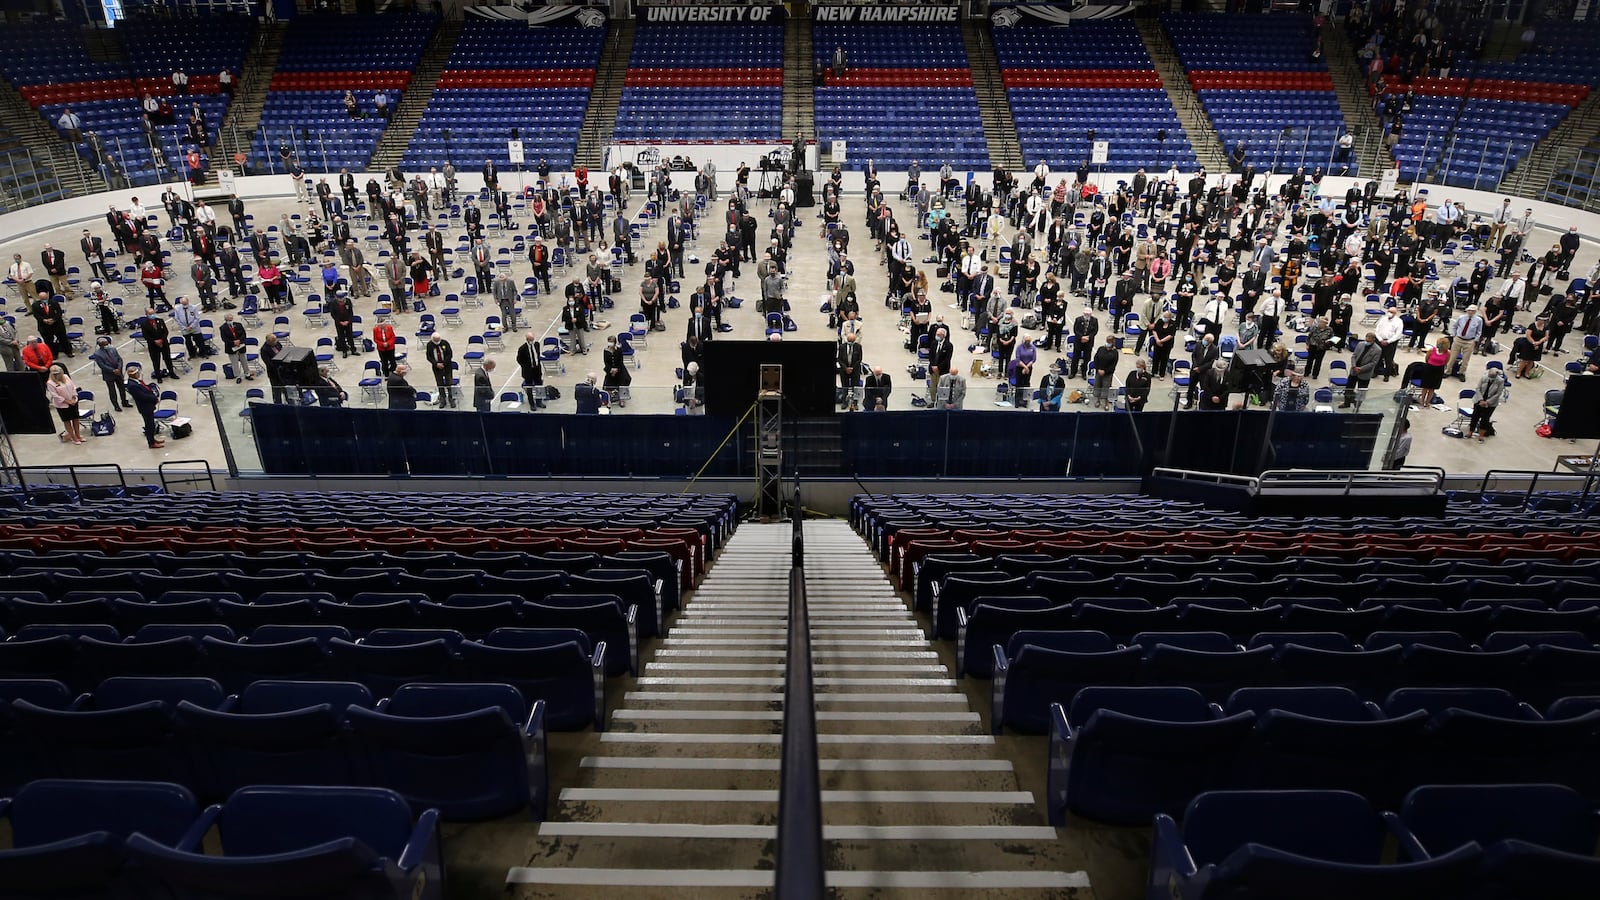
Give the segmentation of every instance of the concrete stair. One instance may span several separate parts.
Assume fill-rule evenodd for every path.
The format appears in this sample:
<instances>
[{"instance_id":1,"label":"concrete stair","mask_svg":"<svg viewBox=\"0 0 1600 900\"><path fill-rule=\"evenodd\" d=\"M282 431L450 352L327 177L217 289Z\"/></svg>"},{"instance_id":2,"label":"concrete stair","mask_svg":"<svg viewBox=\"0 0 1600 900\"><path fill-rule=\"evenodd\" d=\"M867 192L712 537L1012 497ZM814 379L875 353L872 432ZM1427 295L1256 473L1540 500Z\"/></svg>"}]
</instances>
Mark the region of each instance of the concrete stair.
<instances>
[{"instance_id":1,"label":"concrete stair","mask_svg":"<svg viewBox=\"0 0 1600 900\"><path fill-rule=\"evenodd\" d=\"M584 165L594 171L603 167L606 147L611 143L636 31L635 19L612 20L588 103L574 158L575 165Z\"/></svg>"},{"instance_id":2,"label":"concrete stair","mask_svg":"<svg viewBox=\"0 0 1600 900\"><path fill-rule=\"evenodd\" d=\"M1188 79L1172 45L1157 18L1136 17L1135 22L1181 123L1184 127L1199 163L1211 174L1227 171L1225 151L1216 133L1215 128Z\"/></svg>"},{"instance_id":3,"label":"concrete stair","mask_svg":"<svg viewBox=\"0 0 1600 900\"><path fill-rule=\"evenodd\" d=\"M1371 99L1367 91L1364 70L1343 28L1338 24L1331 24L1323 30L1323 50L1346 125L1355 138L1353 153L1358 162L1360 175L1365 179L1378 180L1383 169L1393 168L1393 159L1381 146L1382 127L1373 111Z\"/></svg>"},{"instance_id":4,"label":"concrete stair","mask_svg":"<svg viewBox=\"0 0 1600 900\"><path fill-rule=\"evenodd\" d=\"M963 21L962 31L985 134L991 165L1003 167L1012 172L1022 170L1024 163L1019 138L1006 89L999 70L987 19L968 19Z\"/></svg>"},{"instance_id":5,"label":"concrete stair","mask_svg":"<svg viewBox=\"0 0 1600 900\"><path fill-rule=\"evenodd\" d=\"M219 129L218 141L208 153L213 166L207 174L205 183L216 183L216 171L227 165L237 174L243 173L235 161L237 154L250 154L254 134L258 128L273 73L282 50L287 27L286 23L274 22L259 23L252 49L246 56L246 61L236 80L234 97Z\"/></svg>"},{"instance_id":6,"label":"concrete stair","mask_svg":"<svg viewBox=\"0 0 1600 900\"><path fill-rule=\"evenodd\" d=\"M795 134L805 134L808 139L815 138L814 65L811 21L808 17L790 16L786 21L783 91L783 114L781 135L786 139L792 139Z\"/></svg>"},{"instance_id":7,"label":"concrete stair","mask_svg":"<svg viewBox=\"0 0 1600 900\"><path fill-rule=\"evenodd\" d=\"M772 883L780 749L790 525L741 525L666 635L571 780L554 786L560 805L531 842L526 863L508 872L506 890L512 897L612 897L620 887L631 897L713 898L767 896ZM1018 790L1013 764L1003 757L864 543L841 521L818 521L805 524L807 579L812 631L829 895L842 898L984 895L997 898L1090 897L1085 874L1059 870L1061 847L1030 792Z\"/></svg>"},{"instance_id":8,"label":"concrete stair","mask_svg":"<svg viewBox=\"0 0 1600 900\"><path fill-rule=\"evenodd\" d=\"M446 18L439 22L392 114L384 131L376 145L368 166L369 171L384 171L400 162L425 111L464 26L462 19Z\"/></svg>"},{"instance_id":9,"label":"concrete stair","mask_svg":"<svg viewBox=\"0 0 1600 900\"><path fill-rule=\"evenodd\" d=\"M65 139L32 108L9 80L0 77L0 125L15 138L23 142L32 157L49 169L60 186L76 197L104 191L108 188L100 176Z\"/></svg>"}]
</instances>

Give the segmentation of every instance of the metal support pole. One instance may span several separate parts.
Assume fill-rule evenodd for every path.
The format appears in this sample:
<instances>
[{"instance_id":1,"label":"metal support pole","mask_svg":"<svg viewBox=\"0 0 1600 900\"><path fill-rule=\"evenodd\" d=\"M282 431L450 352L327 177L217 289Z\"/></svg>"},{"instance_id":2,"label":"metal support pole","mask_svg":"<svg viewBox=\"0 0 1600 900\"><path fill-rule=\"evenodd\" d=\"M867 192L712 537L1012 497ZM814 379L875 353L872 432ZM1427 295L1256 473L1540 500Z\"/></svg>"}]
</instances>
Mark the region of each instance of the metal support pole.
<instances>
[{"instance_id":1,"label":"metal support pole","mask_svg":"<svg viewBox=\"0 0 1600 900\"><path fill-rule=\"evenodd\" d=\"M758 513L764 521L775 521L783 515L782 476L782 365L761 365L759 376L760 380L755 427L757 490Z\"/></svg>"}]
</instances>

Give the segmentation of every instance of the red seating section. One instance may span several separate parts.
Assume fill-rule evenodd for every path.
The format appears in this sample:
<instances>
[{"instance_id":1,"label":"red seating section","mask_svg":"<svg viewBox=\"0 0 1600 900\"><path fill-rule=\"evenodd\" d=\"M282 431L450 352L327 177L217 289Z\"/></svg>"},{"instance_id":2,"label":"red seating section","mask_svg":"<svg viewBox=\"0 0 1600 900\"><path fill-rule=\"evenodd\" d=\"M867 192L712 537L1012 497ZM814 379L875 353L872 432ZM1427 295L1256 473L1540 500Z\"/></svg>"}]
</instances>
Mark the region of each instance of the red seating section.
<instances>
[{"instance_id":1,"label":"red seating section","mask_svg":"<svg viewBox=\"0 0 1600 900\"><path fill-rule=\"evenodd\" d=\"M1334 91L1331 75L1327 72L1279 72L1214 70L1190 72L1188 76L1194 89L1240 90Z\"/></svg>"},{"instance_id":2,"label":"red seating section","mask_svg":"<svg viewBox=\"0 0 1600 900\"><path fill-rule=\"evenodd\" d=\"M438 88L521 88L525 87L562 88L592 87L595 73L590 69L462 69L445 72L438 83Z\"/></svg>"},{"instance_id":3,"label":"red seating section","mask_svg":"<svg viewBox=\"0 0 1600 900\"><path fill-rule=\"evenodd\" d=\"M1470 88L1471 96L1478 98L1560 104L1575 107L1587 97L1591 87L1586 85L1519 81L1514 80L1423 77L1412 80L1408 88L1419 95L1460 97L1466 95ZM1404 93L1408 87L1395 76L1386 76L1387 89L1392 93Z\"/></svg>"},{"instance_id":4,"label":"red seating section","mask_svg":"<svg viewBox=\"0 0 1600 900\"><path fill-rule=\"evenodd\" d=\"M112 553L122 550L161 551L192 553L212 551L287 551L325 553L341 551L448 551L462 553L505 551L540 553L567 550L609 553L624 550L661 550L682 561L683 588L689 589L706 568L705 538L693 528L657 528L646 531L634 528L408 527L372 528L191 528L183 526L126 526L88 527L73 525L37 526L0 523L0 548L9 549L98 551Z\"/></svg>"},{"instance_id":5,"label":"red seating section","mask_svg":"<svg viewBox=\"0 0 1600 900\"><path fill-rule=\"evenodd\" d=\"M828 87L924 87L969 86L973 85L970 70L953 68L850 68L842 78L829 75L826 82Z\"/></svg>"},{"instance_id":6,"label":"red seating section","mask_svg":"<svg viewBox=\"0 0 1600 900\"><path fill-rule=\"evenodd\" d=\"M175 91L169 79L161 78L142 78L135 81L121 79L20 86L17 90L29 104L35 108L50 104L66 104L115 99L137 99L146 93L156 96L175 96ZM216 94L220 90L217 75L193 75L188 89L190 94Z\"/></svg>"},{"instance_id":7,"label":"red seating section","mask_svg":"<svg viewBox=\"0 0 1600 900\"><path fill-rule=\"evenodd\" d=\"M271 91L326 91L335 90L368 91L382 89L403 90L409 82L412 73L405 71L326 72L278 72L273 75L270 86Z\"/></svg>"},{"instance_id":8,"label":"red seating section","mask_svg":"<svg viewBox=\"0 0 1600 900\"><path fill-rule=\"evenodd\" d=\"M890 572L903 589L912 590L916 563L931 552L995 552L997 546L1010 553L1042 553L1060 557L1081 555L1142 556L1150 554L1193 554L1198 556L1253 554L1279 558L1306 556L1337 557L1351 561L1374 557L1396 557L1424 561L1439 557L1469 558L1495 562L1520 558L1551 558L1567 561L1589 558L1600 531L1580 533L1563 532L1512 534L1489 532L1467 535L1433 535L1373 533L1357 537L1311 532L1292 533L1264 532L1222 541L1215 533L1150 531L1120 532L1017 530L951 530L939 528L904 528L889 536Z\"/></svg>"},{"instance_id":9,"label":"red seating section","mask_svg":"<svg viewBox=\"0 0 1600 900\"><path fill-rule=\"evenodd\" d=\"M698 67L676 68L641 68L628 68L625 84L632 87L781 87L783 82L783 71L778 68L761 69Z\"/></svg>"},{"instance_id":10,"label":"red seating section","mask_svg":"<svg viewBox=\"0 0 1600 900\"><path fill-rule=\"evenodd\" d=\"M1158 88L1163 86L1157 71L1151 70L1073 69L1032 69L1020 68L1003 70L1003 78L1007 88L1052 87L1114 88Z\"/></svg>"}]
</instances>

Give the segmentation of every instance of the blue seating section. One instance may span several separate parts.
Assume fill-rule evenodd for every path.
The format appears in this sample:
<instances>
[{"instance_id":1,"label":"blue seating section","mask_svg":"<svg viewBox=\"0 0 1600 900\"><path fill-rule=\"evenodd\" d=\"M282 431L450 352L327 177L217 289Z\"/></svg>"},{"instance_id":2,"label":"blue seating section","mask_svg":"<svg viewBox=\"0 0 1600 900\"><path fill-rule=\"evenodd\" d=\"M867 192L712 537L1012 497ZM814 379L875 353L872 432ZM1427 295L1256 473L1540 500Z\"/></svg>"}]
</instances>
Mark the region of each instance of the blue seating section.
<instances>
[{"instance_id":1,"label":"blue seating section","mask_svg":"<svg viewBox=\"0 0 1600 900\"><path fill-rule=\"evenodd\" d=\"M472 168L491 158L502 171L512 171L507 146L511 128L519 128L528 168L536 168L541 158L556 170L570 169L607 30L575 27L539 29L531 40L529 27L521 23L469 17L401 163L408 168L442 167L447 160ZM442 138L445 128L452 132L448 143Z\"/></svg>"},{"instance_id":2,"label":"blue seating section","mask_svg":"<svg viewBox=\"0 0 1600 900\"><path fill-rule=\"evenodd\" d=\"M1404 177L1418 177L1439 167L1439 180L1455 185L1492 190L1502 177L1569 113L1569 107L1561 104L1473 97L1463 103L1459 97L1417 96L1396 148L1395 156ZM1455 137L1445 140L1453 125Z\"/></svg>"},{"instance_id":3,"label":"blue seating section","mask_svg":"<svg viewBox=\"0 0 1600 900\"><path fill-rule=\"evenodd\" d=\"M296 18L291 22L261 117L263 131L254 137L253 153L259 164L270 158L279 170L279 148L287 144L309 171L365 168L386 121L374 114L373 93L382 90L388 97L388 108L392 112L438 22L429 15L399 14L395 15ZM352 119L344 108L345 91L354 91L365 118Z\"/></svg>"},{"instance_id":4,"label":"blue seating section","mask_svg":"<svg viewBox=\"0 0 1600 900\"><path fill-rule=\"evenodd\" d=\"M930 24L899 25L813 24L813 46L817 63L828 63L836 46L845 48L849 68L843 78L830 77L816 88L814 100L818 141L846 140L850 168L862 169L869 158L880 168L904 168L914 161L930 171L947 162L956 169L981 170L989 168L987 145L959 26Z\"/></svg>"},{"instance_id":5,"label":"blue seating section","mask_svg":"<svg viewBox=\"0 0 1600 900\"><path fill-rule=\"evenodd\" d=\"M188 22L137 21L125 23L116 30L129 58L126 65L91 61L77 29L65 26L39 25L8 28L0 41L0 69L53 128L68 106L83 120L82 132L95 132L131 184L149 184L182 176L182 158L187 142L186 122L192 105L199 105L206 117L206 146L214 142L231 97L220 93L217 76L224 66L238 74L255 27L248 18L218 17L208 19L203 38ZM161 153L159 159L151 150L140 121L143 114L139 101L145 93L170 102L175 120L154 126ZM188 95L176 97L170 75L180 68L190 77ZM86 143L77 145L78 152L96 166L101 164Z\"/></svg>"},{"instance_id":6,"label":"blue seating section","mask_svg":"<svg viewBox=\"0 0 1600 900\"><path fill-rule=\"evenodd\" d=\"M1095 129L1097 139L1111 142L1107 165L1112 170L1163 169L1174 164L1187 171L1199 165L1135 25L1128 18L1077 22L1070 28L998 28L993 31L996 53L1022 145L1025 166L1031 168L1042 160L1059 169L1069 168L1090 157L1089 129ZM1167 131L1165 142L1155 140L1159 128Z\"/></svg>"},{"instance_id":7,"label":"blue seating section","mask_svg":"<svg viewBox=\"0 0 1600 900\"><path fill-rule=\"evenodd\" d=\"M1164 26L1198 96L1228 152L1243 141L1246 161L1260 171L1321 170L1355 174L1355 158L1337 158L1337 141L1345 129L1343 113L1323 59L1311 59L1312 25L1309 15L1226 15L1170 13L1163 15Z\"/></svg>"},{"instance_id":8,"label":"blue seating section","mask_svg":"<svg viewBox=\"0 0 1600 900\"><path fill-rule=\"evenodd\" d=\"M619 141L751 141L772 142L781 140L784 27L779 23L733 25L639 24L615 123L614 138Z\"/></svg>"}]
</instances>

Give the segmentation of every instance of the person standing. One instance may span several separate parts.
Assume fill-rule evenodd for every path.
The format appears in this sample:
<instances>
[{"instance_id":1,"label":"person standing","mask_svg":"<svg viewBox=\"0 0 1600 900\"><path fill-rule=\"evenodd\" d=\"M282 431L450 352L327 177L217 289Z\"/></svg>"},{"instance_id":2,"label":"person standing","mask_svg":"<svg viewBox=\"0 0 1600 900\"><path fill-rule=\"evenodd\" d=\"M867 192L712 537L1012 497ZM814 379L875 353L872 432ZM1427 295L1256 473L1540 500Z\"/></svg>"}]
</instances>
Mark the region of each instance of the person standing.
<instances>
[{"instance_id":1,"label":"person standing","mask_svg":"<svg viewBox=\"0 0 1600 900\"><path fill-rule=\"evenodd\" d=\"M22 359L22 348L14 321L8 316L0 315L0 371L13 372L19 372L23 370Z\"/></svg>"},{"instance_id":2,"label":"person standing","mask_svg":"<svg viewBox=\"0 0 1600 900\"><path fill-rule=\"evenodd\" d=\"M1451 324L1449 329L1451 360L1448 373L1461 381L1465 381L1467 366L1485 329L1485 319L1478 314L1476 305L1469 305Z\"/></svg>"},{"instance_id":3,"label":"person standing","mask_svg":"<svg viewBox=\"0 0 1600 900\"><path fill-rule=\"evenodd\" d=\"M178 377L175 371L170 345L170 332L165 321L151 306L146 311L141 331L147 346L155 379L158 385L164 377L174 379Z\"/></svg>"},{"instance_id":4,"label":"person standing","mask_svg":"<svg viewBox=\"0 0 1600 900\"><path fill-rule=\"evenodd\" d=\"M64 252L47 243L43 247L41 254L41 263L50 280L54 293L70 300L75 299L75 292L69 280L68 268Z\"/></svg>"},{"instance_id":5,"label":"person standing","mask_svg":"<svg viewBox=\"0 0 1600 900\"><path fill-rule=\"evenodd\" d=\"M1152 380L1143 359L1135 358L1135 369L1129 373L1125 381L1125 398L1128 409L1133 412L1142 412L1149 398L1152 384Z\"/></svg>"},{"instance_id":6,"label":"person standing","mask_svg":"<svg viewBox=\"0 0 1600 900\"><path fill-rule=\"evenodd\" d=\"M1191 355L1190 382L1186 398L1186 408L1195 409L1197 398L1201 397L1201 391L1206 390L1206 383L1220 361L1220 350L1214 337L1209 334L1204 334Z\"/></svg>"},{"instance_id":7,"label":"person standing","mask_svg":"<svg viewBox=\"0 0 1600 900\"><path fill-rule=\"evenodd\" d=\"M616 335L607 336L607 344L602 354L604 375L603 387L616 401L616 405L620 408L626 407L627 389L631 384L631 375L628 371L626 358L618 344Z\"/></svg>"},{"instance_id":8,"label":"person standing","mask_svg":"<svg viewBox=\"0 0 1600 900\"><path fill-rule=\"evenodd\" d=\"M1080 316L1074 320L1073 327L1071 367L1068 374L1068 378L1082 377L1087 378L1091 361L1091 357L1095 350L1095 340L1100 326L1091 307L1086 306Z\"/></svg>"},{"instance_id":9,"label":"person standing","mask_svg":"<svg viewBox=\"0 0 1600 900\"><path fill-rule=\"evenodd\" d=\"M291 393L290 387L285 381L284 365L278 360L283 351L280 339L274 334L269 333L262 343L259 353L259 357L265 369L268 381L271 386L274 403L290 403L292 396L298 402L298 395Z\"/></svg>"},{"instance_id":10,"label":"person standing","mask_svg":"<svg viewBox=\"0 0 1600 900\"><path fill-rule=\"evenodd\" d=\"M1499 370L1491 368L1486 370L1478 382L1467 432L1478 442L1483 442L1486 434L1492 432L1491 420L1495 410L1505 397L1506 389L1506 380Z\"/></svg>"},{"instance_id":11,"label":"person standing","mask_svg":"<svg viewBox=\"0 0 1600 900\"><path fill-rule=\"evenodd\" d=\"M1381 353L1380 372L1387 383L1398 368L1394 360L1400 341L1404 335L1404 324L1398 305L1389 308L1384 318L1380 319L1374 329L1374 334Z\"/></svg>"},{"instance_id":12,"label":"person standing","mask_svg":"<svg viewBox=\"0 0 1600 900\"><path fill-rule=\"evenodd\" d=\"M455 408L455 399L453 393L453 349L440 333L435 332L425 347L425 359L429 363L439 394L435 406L442 408Z\"/></svg>"},{"instance_id":13,"label":"person standing","mask_svg":"<svg viewBox=\"0 0 1600 900\"><path fill-rule=\"evenodd\" d=\"M494 388L490 377L496 365L493 360L485 360L482 366L474 372L474 397L473 402L475 410L481 413L486 413L491 411L494 394Z\"/></svg>"},{"instance_id":14,"label":"person standing","mask_svg":"<svg viewBox=\"0 0 1600 900\"><path fill-rule=\"evenodd\" d=\"M90 360L94 362L107 390L107 394L114 409L119 412L130 403L124 379L125 362L109 337L103 336L97 339L97 349L90 354Z\"/></svg>"},{"instance_id":15,"label":"person standing","mask_svg":"<svg viewBox=\"0 0 1600 900\"><path fill-rule=\"evenodd\" d=\"M40 335L49 345L55 356L73 357L73 348L67 334L66 317L62 303L55 297L41 291L31 310L38 325Z\"/></svg>"},{"instance_id":16,"label":"person standing","mask_svg":"<svg viewBox=\"0 0 1600 900\"><path fill-rule=\"evenodd\" d=\"M516 361L520 369L522 385L530 410L545 407L541 350L537 335L531 331L525 334L524 344L519 347L516 356Z\"/></svg>"},{"instance_id":17,"label":"person standing","mask_svg":"<svg viewBox=\"0 0 1600 900\"><path fill-rule=\"evenodd\" d=\"M417 394L415 388L409 384L405 376L409 371L409 367L403 364L398 364L386 377L386 384L388 399L388 409L395 410L415 410L417 406Z\"/></svg>"},{"instance_id":18,"label":"person standing","mask_svg":"<svg viewBox=\"0 0 1600 900\"><path fill-rule=\"evenodd\" d=\"M164 446L164 442L156 438L157 428L155 412L159 403L159 389L142 380L142 367L136 362L128 364L126 368L127 379L126 384L128 396L132 399L134 407L143 420L143 432L148 445L152 449L158 449Z\"/></svg>"},{"instance_id":19,"label":"person standing","mask_svg":"<svg viewBox=\"0 0 1600 900\"><path fill-rule=\"evenodd\" d=\"M1319 316L1313 322L1308 330L1307 341L1307 349L1306 374L1313 378L1320 377L1324 357L1334 342L1333 331L1325 316Z\"/></svg>"},{"instance_id":20,"label":"person standing","mask_svg":"<svg viewBox=\"0 0 1600 900\"><path fill-rule=\"evenodd\" d=\"M1368 332L1364 339L1357 344L1352 354L1349 373L1346 384L1342 403L1339 408L1348 408L1355 404L1358 391L1367 390L1383 359L1383 352L1375 332Z\"/></svg>"},{"instance_id":21,"label":"person standing","mask_svg":"<svg viewBox=\"0 0 1600 900\"><path fill-rule=\"evenodd\" d=\"M1094 387L1094 395L1096 408L1107 411L1111 410L1111 400L1114 375L1121 355L1116 346L1116 337L1108 335L1104 343L1095 353L1093 360L1095 382Z\"/></svg>"},{"instance_id":22,"label":"person standing","mask_svg":"<svg viewBox=\"0 0 1600 900\"><path fill-rule=\"evenodd\" d=\"M839 346L837 357L841 399L841 403L847 405L848 411L858 411L858 403L855 393L855 388L860 378L862 358L862 349L854 333L849 333Z\"/></svg>"},{"instance_id":23,"label":"person standing","mask_svg":"<svg viewBox=\"0 0 1600 900\"><path fill-rule=\"evenodd\" d=\"M372 333L373 342L380 359L381 369L386 377L393 374L397 367L397 336L391 323L381 322L374 326Z\"/></svg>"},{"instance_id":24,"label":"person standing","mask_svg":"<svg viewBox=\"0 0 1600 900\"><path fill-rule=\"evenodd\" d=\"M85 444L81 435L80 412L78 389L61 363L55 363L51 367L45 386L46 398L61 420L64 430L60 436L63 443Z\"/></svg>"},{"instance_id":25,"label":"person standing","mask_svg":"<svg viewBox=\"0 0 1600 900\"><path fill-rule=\"evenodd\" d=\"M248 379L253 380L253 374L249 371L246 340L248 336L245 327L235 320L234 314L230 313L225 316L224 323L219 330L218 335L224 352L229 358L236 384Z\"/></svg>"}]
</instances>

